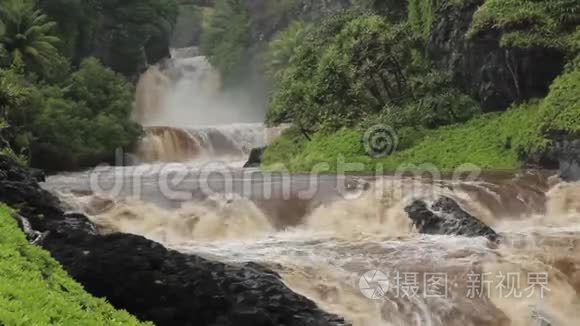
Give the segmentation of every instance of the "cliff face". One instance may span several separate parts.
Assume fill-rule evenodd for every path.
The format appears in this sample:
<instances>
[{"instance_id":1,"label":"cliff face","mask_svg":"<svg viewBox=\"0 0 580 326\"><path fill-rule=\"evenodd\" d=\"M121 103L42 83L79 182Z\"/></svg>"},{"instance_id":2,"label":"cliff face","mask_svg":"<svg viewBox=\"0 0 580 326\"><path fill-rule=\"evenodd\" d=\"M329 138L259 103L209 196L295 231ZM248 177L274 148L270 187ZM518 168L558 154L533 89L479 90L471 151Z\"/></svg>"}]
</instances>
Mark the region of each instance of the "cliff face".
<instances>
[{"instance_id":1,"label":"cliff face","mask_svg":"<svg viewBox=\"0 0 580 326\"><path fill-rule=\"evenodd\" d=\"M562 71L564 64L564 55L558 51L544 48L527 48L501 47L499 42L500 36L498 32L485 32L469 40L465 36L471 24L473 15L484 0L469 0L460 5L448 3L440 7L435 14L433 29L427 47L428 58L440 69L450 72L457 87L481 102L484 111L495 111L504 110L514 102L524 101L532 98L545 96L551 83Z\"/></svg>"}]
</instances>

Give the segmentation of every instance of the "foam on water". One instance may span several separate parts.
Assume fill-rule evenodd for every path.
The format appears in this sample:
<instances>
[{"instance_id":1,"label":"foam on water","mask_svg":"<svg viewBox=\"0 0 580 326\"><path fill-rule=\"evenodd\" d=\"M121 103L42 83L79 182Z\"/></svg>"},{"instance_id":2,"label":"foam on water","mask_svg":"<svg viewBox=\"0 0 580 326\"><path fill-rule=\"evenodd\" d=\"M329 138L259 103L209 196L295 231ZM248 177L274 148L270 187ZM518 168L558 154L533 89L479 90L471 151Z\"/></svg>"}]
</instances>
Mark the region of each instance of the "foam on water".
<instances>
[{"instance_id":1,"label":"foam on water","mask_svg":"<svg viewBox=\"0 0 580 326\"><path fill-rule=\"evenodd\" d=\"M227 262L255 262L263 264L278 272L292 289L314 300L324 309L345 317L348 321L360 326L395 325L540 325L542 319L553 325L576 325L579 319L580 263L580 221L579 206L580 184L558 184L546 193L546 208L522 217L506 218L499 214L496 201L476 201L478 191L485 194L500 188L486 183L450 186L443 183L426 183L408 179L401 180L383 179L359 197L335 201L319 207L307 215L298 226L277 227L252 201L239 197L215 197L199 202L185 203L180 209L169 211L141 201L128 198L120 200L95 200L96 194L68 199L77 202L77 208L90 213L102 232L125 232L143 235L178 250ZM499 245L482 238L419 235L413 230L403 210L413 197L429 199L440 195L451 196L476 216L480 216L500 233L504 239ZM360 293L360 277L373 269L388 274L390 278L407 273L416 277L416 286L419 293L426 289L425 276L431 273L444 273L448 277L446 297L429 297L387 292L382 300L371 300ZM524 292L529 285L524 276L536 272L546 272L549 279L545 296L509 297L497 290ZM489 280L490 288L475 298L467 296L473 274L495 276ZM497 275L520 274L520 283L504 284ZM504 200L505 193L495 192L494 197Z\"/></svg>"}]
</instances>

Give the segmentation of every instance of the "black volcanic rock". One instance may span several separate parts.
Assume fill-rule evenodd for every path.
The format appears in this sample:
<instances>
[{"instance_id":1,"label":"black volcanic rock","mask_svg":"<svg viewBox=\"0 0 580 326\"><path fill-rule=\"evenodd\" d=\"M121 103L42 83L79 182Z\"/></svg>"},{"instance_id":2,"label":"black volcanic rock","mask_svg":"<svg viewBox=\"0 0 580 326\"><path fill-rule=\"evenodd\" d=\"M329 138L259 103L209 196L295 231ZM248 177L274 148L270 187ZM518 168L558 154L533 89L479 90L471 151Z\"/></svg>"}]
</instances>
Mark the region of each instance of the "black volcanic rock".
<instances>
[{"instance_id":1,"label":"black volcanic rock","mask_svg":"<svg viewBox=\"0 0 580 326\"><path fill-rule=\"evenodd\" d=\"M261 165L262 161L262 157L266 147L259 147L261 148L256 148L252 149L248 160L244 166L244 168L249 168L258 167Z\"/></svg>"},{"instance_id":2,"label":"black volcanic rock","mask_svg":"<svg viewBox=\"0 0 580 326\"><path fill-rule=\"evenodd\" d=\"M498 239L497 233L478 219L467 213L453 200L447 197L440 197L430 208L425 201L417 200L405 208L405 210L413 222L419 233L427 234L454 235L472 237L486 237L493 241Z\"/></svg>"},{"instance_id":3,"label":"black volcanic rock","mask_svg":"<svg viewBox=\"0 0 580 326\"><path fill-rule=\"evenodd\" d=\"M580 137L575 138L571 137L558 137L553 140L553 145L549 155L559 162L560 175L561 179L567 182L575 182L580 181Z\"/></svg>"},{"instance_id":4,"label":"black volcanic rock","mask_svg":"<svg viewBox=\"0 0 580 326\"><path fill-rule=\"evenodd\" d=\"M168 250L156 243L138 236L121 234L105 236L87 236L81 233L52 233L45 241L47 249L66 267L67 271L91 293L100 297L106 297L114 306L125 309L142 319L154 321L158 325L297 325L340 325L342 321L319 310L313 302L289 290L281 281L278 275L256 265L232 266Z\"/></svg>"},{"instance_id":5,"label":"black volcanic rock","mask_svg":"<svg viewBox=\"0 0 580 326\"><path fill-rule=\"evenodd\" d=\"M58 199L40 187L35 176L6 157L0 155L0 201L19 210L19 225L26 230L31 240L37 241L90 293L98 297L104 297L117 308L126 310L142 320L152 321L157 325L208 325L219 326L234 325L260 326L345 325L342 320L319 309L312 301L291 291L277 274L256 264L233 266L169 250L157 243L136 235L118 234L103 236L96 234L94 224L83 214L65 214L62 210Z\"/></svg>"}]
</instances>

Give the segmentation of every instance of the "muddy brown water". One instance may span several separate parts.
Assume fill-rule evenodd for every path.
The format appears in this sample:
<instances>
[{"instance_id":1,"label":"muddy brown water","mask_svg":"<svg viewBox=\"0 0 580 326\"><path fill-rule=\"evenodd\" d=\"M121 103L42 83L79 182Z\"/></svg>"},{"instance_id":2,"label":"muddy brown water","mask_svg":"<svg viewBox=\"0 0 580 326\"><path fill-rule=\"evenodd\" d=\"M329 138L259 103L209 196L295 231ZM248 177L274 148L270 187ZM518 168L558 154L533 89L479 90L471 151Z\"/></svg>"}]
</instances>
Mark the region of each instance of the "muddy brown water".
<instances>
[{"instance_id":1,"label":"muddy brown water","mask_svg":"<svg viewBox=\"0 0 580 326\"><path fill-rule=\"evenodd\" d=\"M355 325L578 325L580 321L579 289L580 281L580 184L563 184L549 172L519 171L487 172L475 178L418 178L389 175L376 176L288 175L241 169L235 164L213 166L178 164L168 166L151 164L136 167L102 168L92 171L50 177L43 186L57 194L70 209L86 212L98 224L101 232L124 232L142 235L182 252L191 253L230 263L255 262L266 265L278 272L289 287L313 300L323 309L340 315ZM465 209L497 230L504 239L500 244L490 243L487 239L420 235L413 230L403 210L412 198L431 199L441 195L451 196Z\"/></svg>"}]
</instances>

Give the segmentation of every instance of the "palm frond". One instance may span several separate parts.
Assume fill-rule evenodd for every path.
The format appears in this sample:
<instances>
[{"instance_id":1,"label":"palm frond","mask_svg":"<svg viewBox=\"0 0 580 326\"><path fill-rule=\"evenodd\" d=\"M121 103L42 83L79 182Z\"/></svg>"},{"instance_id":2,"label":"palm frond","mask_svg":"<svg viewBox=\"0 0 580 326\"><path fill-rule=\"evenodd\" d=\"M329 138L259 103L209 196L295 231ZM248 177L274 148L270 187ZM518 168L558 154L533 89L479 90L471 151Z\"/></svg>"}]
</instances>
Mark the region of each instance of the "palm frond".
<instances>
[{"instance_id":1,"label":"palm frond","mask_svg":"<svg viewBox=\"0 0 580 326\"><path fill-rule=\"evenodd\" d=\"M58 50L53 46L61 40L53 34L57 24L49 20L47 16L42 11L35 8L35 1L29 0L1 0L4 2L0 6L0 19L3 23L3 31L4 36L0 38L0 43L11 52L12 61L27 63L31 61L35 61L41 64L54 57Z\"/></svg>"}]
</instances>

